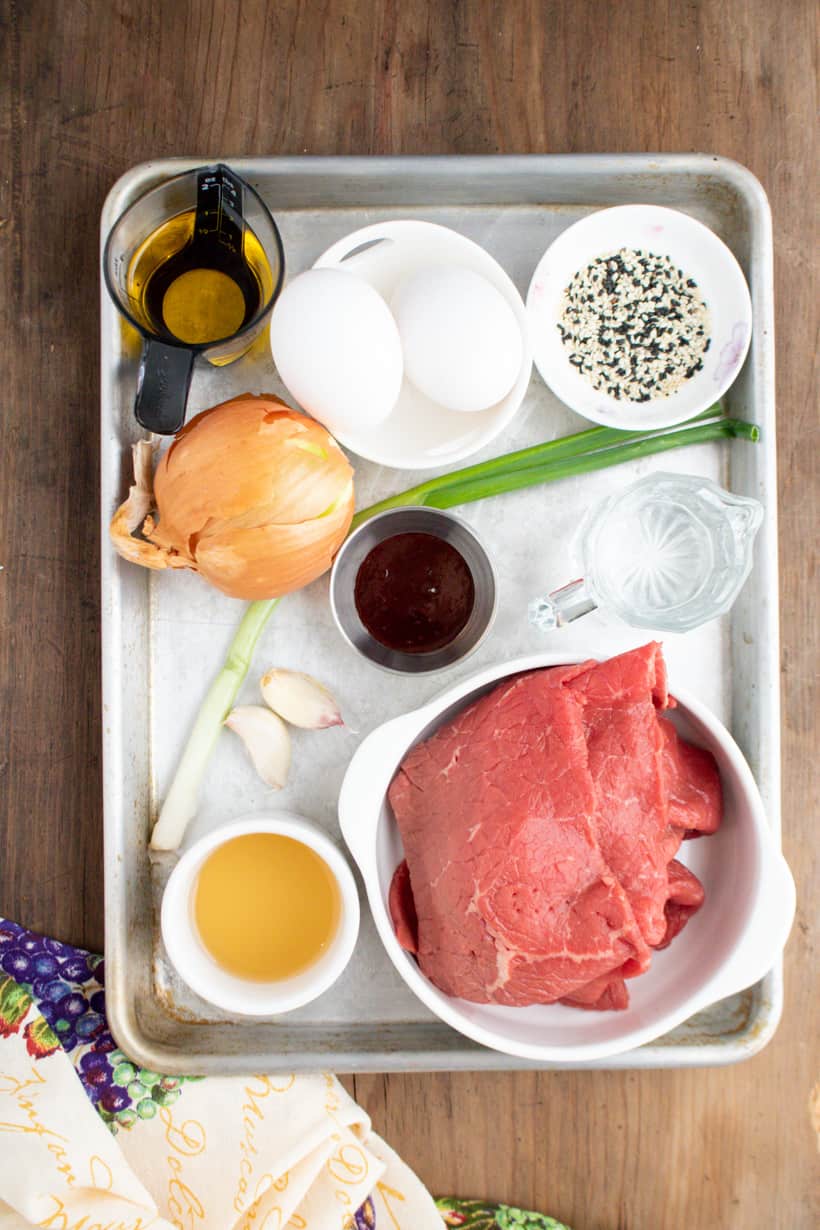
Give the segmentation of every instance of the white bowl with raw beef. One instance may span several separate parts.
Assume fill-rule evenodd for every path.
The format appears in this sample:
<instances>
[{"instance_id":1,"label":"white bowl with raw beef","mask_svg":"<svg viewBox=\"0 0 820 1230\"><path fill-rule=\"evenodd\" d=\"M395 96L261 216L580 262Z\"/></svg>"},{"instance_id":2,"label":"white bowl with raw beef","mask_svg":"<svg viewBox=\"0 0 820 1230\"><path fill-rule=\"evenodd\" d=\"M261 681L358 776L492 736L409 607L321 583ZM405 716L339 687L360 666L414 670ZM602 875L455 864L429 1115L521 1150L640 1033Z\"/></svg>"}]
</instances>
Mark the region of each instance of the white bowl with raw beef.
<instances>
[{"instance_id":1,"label":"white bowl with raw beef","mask_svg":"<svg viewBox=\"0 0 820 1230\"><path fill-rule=\"evenodd\" d=\"M561 654L540 654L491 667L451 688L425 706L380 726L363 741L349 766L340 794L339 815L343 836L362 873L376 927L390 959L410 989L441 1019L474 1041L508 1054L542 1062L592 1062L640 1046L666 1033L697 1012L756 983L773 966L786 942L794 915L795 897L792 876L771 832L751 770L729 732L696 698L670 680L677 708L666 713L683 738L710 751L718 764L723 796L723 819L717 832L700 840L684 842L678 858L702 881L706 901L667 949L653 953L649 971L628 981L630 1005L622 1011L587 1011L554 1003L515 1007L470 1002L444 994L423 974L415 958L400 946L391 919L388 900L392 877L403 856L402 841L386 793L407 752L503 679L527 671L568 664Z\"/></svg>"}]
</instances>

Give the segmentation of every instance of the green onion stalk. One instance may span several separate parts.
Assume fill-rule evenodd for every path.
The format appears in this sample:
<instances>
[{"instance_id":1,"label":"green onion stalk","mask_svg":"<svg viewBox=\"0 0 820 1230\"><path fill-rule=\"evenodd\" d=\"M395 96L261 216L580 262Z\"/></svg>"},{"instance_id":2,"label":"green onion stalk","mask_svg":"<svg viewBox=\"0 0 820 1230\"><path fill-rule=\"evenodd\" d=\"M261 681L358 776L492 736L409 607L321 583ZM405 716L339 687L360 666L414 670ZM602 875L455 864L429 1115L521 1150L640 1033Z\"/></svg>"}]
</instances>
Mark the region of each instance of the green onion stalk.
<instances>
[{"instance_id":1,"label":"green onion stalk","mask_svg":"<svg viewBox=\"0 0 820 1230\"><path fill-rule=\"evenodd\" d=\"M233 707L236 697L249 669L259 638L279 599L252 601L248 606L233 638L224 664L212 682L202 702L151 836L151 848L158 850L174 850L179 846L186 827L193 818L197 807L199 788L212 752L225 720Z\"/></svg>"},{"instance_id":2,"label":"green onion stalk","mask_svg":"<svg viewBox=\"0 0 820 1230\"><path fill-rule=\"evenodd\" d=\"M400 507L421 506L443 509L586 473L687 446L731 438L758 441L760 429L746 421L722 417L722 405L718 403L677 429L646 432L597 427L497 457L432 479L361 510L353 518L351 531L381 512ZM213 681L201 705L152 835L151 847L158 850L176 850L197 807L199 787L215 743L249 669L259 637L277 605L278 599L250 602L231 643L225 663Z\"/></svg>"}]
</instances>

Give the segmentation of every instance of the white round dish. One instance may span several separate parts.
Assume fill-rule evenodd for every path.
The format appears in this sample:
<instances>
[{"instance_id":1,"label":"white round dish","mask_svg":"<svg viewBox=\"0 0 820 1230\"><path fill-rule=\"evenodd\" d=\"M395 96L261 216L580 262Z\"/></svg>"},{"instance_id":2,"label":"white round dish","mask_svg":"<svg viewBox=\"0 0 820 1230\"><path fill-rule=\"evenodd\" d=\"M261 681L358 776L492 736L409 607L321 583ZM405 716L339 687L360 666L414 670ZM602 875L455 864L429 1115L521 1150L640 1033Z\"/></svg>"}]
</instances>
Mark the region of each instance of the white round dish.
<instances>
[{"instance_id":1,"label":"white round dish","mask_svg":"<svg viewBox=\"0 0 820 1230\"><path fill-rule=\"evenodd\" d=\"M684 736L712 751L719 765L724 795L724 820L716 835L685 843L678 857L698 875L706 891L705 903L668 950L654 953L650 971L629 982L630 1006L624 1011L590 1012L554 1004L517 1008L472 1003L443 994L421 972L415 959L400 947L389 916L388 895L392 875L403 855L400 835L386 799L387 789L407 750L500 679L521 671L566 664L566 654L540 654L485 669L417 710L384 724L364 740L349 766L340 794L339 815L343 836L362 873L376 926L388 955L406 984L435 1015L466 1036L500 1052L542 1062L589 1063L640 1046L668 1032L698 1011L755 983L771 968L786 941L794 915L795 893L791 873L771 834L754 779L736 743L717 719L683 688L671 688L680 706L667 714Z\"/></svg>"},{"instance_id":2,"label":"white round dish","mask_svg":"<svg viewBox=\"0 0 820 1230\"><path fill-rule=\"evenodd\" d=\"M545 383L566 405L588 419L612 427L634 430L660 428L680 423L708 408L724 394L740 371L751 341L752 311L749 290L741 268L731 251L714 232L687 214L663 207L637 204L598 210L567 228L551 243L534 271L526 300L534 362ZM710 348L703 357L704 368L668 396L641 403L616 399L597 389L573 367L557 328L564 293L573 276L595 259L625 247L668 256L697 283L709 313Z\"/></svg>"},{"instance_id":3,"label":"white round dish","mask_svg":"<svg viewBox=\"0 0 820 1230\"><path fill-rule=\"evenodd\" d=\"M352 873L344 857L323 831L295 813L280 811L241 817L220 827L200 839L183 854L170 876L163 895L161 910L161 932L168 955L181 978L202 998L227 1011L250 1016L267 1016L289 1012L314 1000L333 984L349 962L357 940L360 917L358 890ZM193 913L193 889L203 861L219 846L236 837L261 833L288 836L311 848L329 867L339 888L341 907L339 924L331 945L318 961L298 975L275 982L257 982L236 977L217 964L203 945L196 931Z\"/></svg>"},{"instance_id":4,"label":"white round dish","mask_svg":"<svg viewBox=\"0 0 820 1230\"><path fill-rule=\"evenodd\" d=\"M522 358L519 374L509 394L491 408L469 414L443 408L421 393L405 377L397 402L389 416L381 423L361 431L336 432L339 443L365 459L398 469L423 469L447 466L469 457L499 435L510 422L522 403L531 376L532 358L528 339L527 316L520 294L506 273L488 252L455 230L415 219L381 222L361 229L333 244L316 262L313 268L340 267L366 279L388 302L401 281L421 268L432 266L459 266L480 274L498 289L513 310L522 332Z\"/></svg>"}]
</instances>

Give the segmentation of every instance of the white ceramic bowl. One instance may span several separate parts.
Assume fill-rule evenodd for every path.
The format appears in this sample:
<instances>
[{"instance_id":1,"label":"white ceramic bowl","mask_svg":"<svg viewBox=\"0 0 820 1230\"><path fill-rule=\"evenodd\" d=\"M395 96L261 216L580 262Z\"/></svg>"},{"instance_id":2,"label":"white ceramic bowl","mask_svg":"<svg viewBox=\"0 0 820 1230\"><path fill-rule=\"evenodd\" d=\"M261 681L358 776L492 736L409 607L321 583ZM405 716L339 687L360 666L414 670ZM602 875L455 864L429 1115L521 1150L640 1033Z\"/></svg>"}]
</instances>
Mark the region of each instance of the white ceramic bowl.
<instances>
[{"instance_id":1,"label":"white ceramic bowl","mask_svg":"<svg viewBox=\"0 0 820 1230\"><path fill-rule=\"evenodd\" d=\"M751 299L745 277L733 254L714 232L687 214L660 206L628 205L598 210L565 229L547 249L536 268L528 291L527 305L534 362L545 383L569 407L585 417L608 426L633 430L659 428L682 422L708 408L723 395L739 373L750 344L752 325ZM668 256L697 283L709 311L711 345L705 356L703 369L666 397L643 403L617 400L598 390L572 365L557 328L564 292L574 275L598 257L625 247Z\"/></svg>"},{"instance_id":2,"label":"white ceramic bowl","mask_svg":"<svg viewBox=\"0 0 820 1230\"><path fill-rule=\"evenodd\" d=\"M169 958L181 977L202 998L227 1011L249 1016L267 1016L288 1012L314 1000L333 984L349 962L357 939L360 915L358 891L353 875L343 855L320 829L300 816L282 811L242 817L207 834L185 852L169 877L162 900L161 915L162 936ZM193 889L203 861L219 846L236 837L260 833L283 835L303 843L321 857L333 874L340 892L341 908L339 924L331 945L318 961L298 975L274 982L258 982L239 978L229 973L214 961L197 934L193 914Z\"/></svg>"},{"instance_id":3,"label":"white ceramic bowl","mask_svg":"<svg viewBox=\"0 0 820 1230\"><path fill-rule=\"evenodd\" d=\"M522 333L522 359L519 374L508 396L485 410L467 414L442 408L404 379L397 403L385 422L358 432L334 433L340 444L367 460L399 469L420 469L449 466L470 456L501 434L521 406L531 376L532 360L528 338L527 315L520 294L506 272L487 251L455 230L428 222L413 220L387 221L362 228L332 245L315 263L315 267L339 267L363 277L389 302L399 282L422 267L435 265L464 267L483 276L501 293L514 312Z\"/></svg>"},{"instance_id":4,"label":"white ceramic bowl","mask_svg":"<svg viewBox=\"0 0 820 1230\"><path fill-rule=\"evenodd\" d=\"M706 891L705 903L667 950L654 954L649 972L629 982L630 1006L624 1011L590 1012L553 1004L519 1008L476 1004L442 994L421 972L415 959L399 946L387 911L391 875L403 856L400 834L386 799L387 788L408 749L500 679L520 671L565 664L567 655L539 654L487 669L457 685L424 707L384 724L364 740L349 766L340 794L339 813L343 835L361 870L379 935L400 976L429 1009L463 1035L501 1052L543 1062L591 1063L659 1038L698 1011L757 982L772 967L788 936L795 909L794 881L770 831L753 776L734 740L712 714L684 689L672 686L680 707L668 714L683 735L713 752L720 768L725 807L723 824L714 836L684 843L679 857L700 877Z\"/></svg>"}]
</instances>

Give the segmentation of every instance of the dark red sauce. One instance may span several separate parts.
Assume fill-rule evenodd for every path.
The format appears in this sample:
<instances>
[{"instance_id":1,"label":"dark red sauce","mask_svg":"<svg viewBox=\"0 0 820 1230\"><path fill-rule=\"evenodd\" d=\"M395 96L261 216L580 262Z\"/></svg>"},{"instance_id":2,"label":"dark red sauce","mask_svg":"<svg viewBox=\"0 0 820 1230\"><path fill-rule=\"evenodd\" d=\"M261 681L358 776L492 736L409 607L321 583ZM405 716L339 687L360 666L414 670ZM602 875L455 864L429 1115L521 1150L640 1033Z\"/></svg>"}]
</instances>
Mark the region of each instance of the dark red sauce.
<instances>
[{"instance_id":1,"label":"dark red sauce","mask_svg":"<svg viewBox=\"0 0 820 1230\"><path fill-rule=\"evenodd\" d=\"M356 577L354 595L356 609L363 624L370 634L385 647L406 653L424 653L440 649L452 642L468 622L475 600L474 580L466 561L455 548L437 536L421 532L406 532L389 537L375 546L363 560Z\"/></svg>"}]
</instances>

